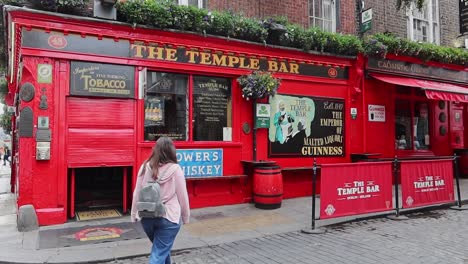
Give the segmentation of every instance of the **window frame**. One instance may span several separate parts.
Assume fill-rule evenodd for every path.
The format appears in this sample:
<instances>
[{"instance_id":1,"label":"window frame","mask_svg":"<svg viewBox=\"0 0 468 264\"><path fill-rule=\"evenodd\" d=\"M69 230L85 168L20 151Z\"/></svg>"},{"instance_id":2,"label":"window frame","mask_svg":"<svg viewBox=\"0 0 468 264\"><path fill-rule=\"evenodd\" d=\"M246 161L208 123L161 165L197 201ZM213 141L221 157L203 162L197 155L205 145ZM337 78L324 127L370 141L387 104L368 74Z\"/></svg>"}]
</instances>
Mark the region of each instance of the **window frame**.
<instances>
[{"instance_id":1,"label":"window frame","mask_svg":"<svg viewBox=\"0 0 468 264\"><path fill-rule=\"evenodd\" d=\"M336 3L338 2L335 0L309 0L308 3L308 8L309 12L308 16L309 18L309 26L312 27L317 27L315 24L315 20L320 20L323 22L331 22L331 31L326 30L323 23L320 29L329 32L333 33L336 32L337 28L337 18L336 14L337 8ZM331 5L331 17L326 19L324 11L325 10L324 6L324 1L329 1ZM322 17L316 17L315 14L315 3L316 1L320 1L322 6Z\"/></svg>"},{"instance_id":2,"label":"window frame","mask_svg":"<svg viewBox=\"0 0 468 264\"><path fill-rule=\"evenodd\" d=\"M421 13L413 2L407 10L408 24L407 22L408 39L415 41L424 41L415 37L416 31L414 30L415 20L421 21L428 24L427 35L427 39L426 43L431 43L435 44L440 45L440 20L439 15L440 11L439 4L439 0L427 0L422 8L426 10ZM423 17L424 12L427 12L427 19ZM435 6L436 10L433 10ZM415 12L418 15L414 15Z\"/></svg>"},{"instance_id":3,"label":"window frame","mask_svg":"<svg viewBox=\"0 0 468 264\"><path fill-rule=\"evenodd\" d=\"M163 68L148 67L141 71L145 75L144 80L139 80L145 82L140 89L141 94L140 99L142 99L142 107L139 114L142 116L142 125L144 125L145 117L145 108L144 106L146 98L146 89L148 85L147 82L146 77L149 72L161 72L175 74L182 74L188 76L187 105L188 109L187 122L188 126L187 129L188 135L187 139L183 141L179 140L173 140L178 145L183 145L187 144L191 145L196 144L196 145L213 146L239 145L239 137L235 132L238 126L236 123L238 119L237 114L234 110L236 104L237 98L235 91L238 90L236 79L236 76L232 76L223 74L219 74L208 72L195 72L179 71ZM193 109L194 111L193 80L194 76L199 76L221 78L229 79L231 84L231 120L232 124L231 131L231 141L204 141L194 140L194 116ZM142 143L146 144L150 143L154 144L155 140L149 140L145 139L145 128L140 126L141 131L140 135Z\"/></svg>"},{"instance_id":4,"label":"window frame","mask_svg":"<svg viewBox=\"0 0 468 264\"><path fill-rule=\"evenodd\" d=\"M206 6L204 6L204 3L208 4L205 1L207 0L197 0L198 4L198 8L206 8ZM181 5L188 6L189 0L177 0L178 4Z\"/></svg>"},{"instance_id":5,"label":"window frame","mask_svg":"<svg viewBox=\"0 0 468 264\"><path fill-rule=\"evenodd\" d=\"M424 96L418 95L417 90L418 88L402 86L395 86L395 93L393 105L394 111L393 127L393 131L395 131L396 125L396 105L397 101L408 101L410 105L410 119L411 123L410 128L410 136L414 135L414 129L415 105L418 103L426 103L428 112L428 125L429 145L429 149L414 149L413 140L412 138L409 140L411 148L409 149L402 149L394 148L394 152L402 154L415 154L420 155L424 154L429 155L433 154L432 148L433 150L434 135L432 127L434 121L432 113L433 113L432 105L430 100ZM409 89L410 93L408 94L403 94L397 93L397 87ZM396 138L396 133L393 138L397 139Z\"/></svg>"}]
</instances>

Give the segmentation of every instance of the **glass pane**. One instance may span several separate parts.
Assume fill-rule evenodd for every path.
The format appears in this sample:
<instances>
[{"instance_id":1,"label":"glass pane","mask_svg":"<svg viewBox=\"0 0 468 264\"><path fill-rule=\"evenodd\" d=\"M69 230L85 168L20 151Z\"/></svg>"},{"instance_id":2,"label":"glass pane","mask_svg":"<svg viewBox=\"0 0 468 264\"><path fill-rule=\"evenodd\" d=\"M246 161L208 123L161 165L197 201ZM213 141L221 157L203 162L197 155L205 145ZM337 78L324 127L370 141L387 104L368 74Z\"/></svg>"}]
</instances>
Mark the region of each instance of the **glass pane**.
<instances>
[{"instance_id":1,"label":"glass pane","mask_svg":"<svg viewBox=\"0 0 468 264\"><path fill-rule=\"evenodd\" d=\"M407 150L412 148L411 143L411 113L410 102L405 100L396 101L395 108L395 148L399 150Z\"/></svg>"},{"instance_id":2,"label":"glass pane","mask_svg":"<svg viewBox=\"0 0 468 264\"><path fill-rule=\"evenodd\" d=\"M144 136L145 140L149 140L153 141L162 136L167 136L175 140L187 140L187 134L188 106L187 102L188 80L187 75L148 71L147 78L147 89L145 95L145 109Z\"/></svg>"},{"instance_id":3,"label":"glass pane","mask_svg":"<svg viewBox=\"0 0 468 264\"><path fill-rule=\"evenodd\" d=\"M323 30L323 21L320 19L315 19L314 21L314 25L312 25L318 28Z\"/></svg>"},{"instance_id":4,"label":"glass pane","mask_svg":"<svg viewBox=\"0 0 468 264\"><path fill-rule=\"evenodd\" d=\"M232 125L232 112L231 89L231 79L200 76L195 76L193 83L193 98L194 102L193 107L193 113L194 125L193 136L195 141L231 141Z\"/></svg>"},{"instance_id":5,"label":"glass pane","mask_svg":"<svg viewBox=\"0 0 468 264\"><path fill-rule=\"evenodd\" d=\"M416 102L414 106L414 125L413 140L414 150L426 150L430 148L429 129L429 121L428 104L425 102Z\"/></svg>"},{"instance_id":6,"label":"glass pane","mask_svg":"<svg viewBox=\"0 0 468 264\"><path fill-rule=\"evenodd\" d=\"M188 0L188 4L189 6L193 6L198 7L198 0Z\"/></svg>"},{"instance_id":7,"label":"glass pane","mask_svg":"<svg viewBox=\"0 0 468 264\"><path fill-rule=\"evenodd\" d=\"M438 9L437 0L431 0L432 4L432 17L433 21L437 21L438 17Z\"/></svg>"},{"instance_id":8,"label":"glass pane","mask_svg":"<svg viewBox=\"0 0 468 264\"><path fill-rule=\"evenodd\" d=\"M314 9L313 16L317 18L323 18L322 15L322 0L315 0L314 3Z\"/></svg>"}]
</instances>

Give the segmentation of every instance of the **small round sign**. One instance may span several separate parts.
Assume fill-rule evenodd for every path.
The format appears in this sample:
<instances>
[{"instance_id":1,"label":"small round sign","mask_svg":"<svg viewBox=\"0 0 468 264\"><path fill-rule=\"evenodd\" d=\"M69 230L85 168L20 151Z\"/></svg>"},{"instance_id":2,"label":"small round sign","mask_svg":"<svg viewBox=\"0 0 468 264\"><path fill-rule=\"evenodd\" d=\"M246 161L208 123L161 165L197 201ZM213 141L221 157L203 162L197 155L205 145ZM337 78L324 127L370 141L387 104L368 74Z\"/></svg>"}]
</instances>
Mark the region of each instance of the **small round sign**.
<instances>
[{"instance_id":1,"label":"small round sign","mask_svg":"<svg viewBox=\"0 0 468 264\"><path fill-rule=\"evenodd\" d=\"M35 93L35 89L33 85L31 83L27 82L23 84L20 89L19 95L22 101L28 102L31 101L34 97Z\"/></svg>"},{"instance_id":2,"label":"small round sign","mask_svg":"<svg viewBox=\"0 0 468 264\"><path fill-rule=\"evenodd\" d=\"M334 68L330 68L329 67L328 72L329 77L334 78L336 78L338 74L338 71Z\"/></svg>"},{"instance_id":3,"label":"small round sign","mask_svg":"<svg viewBox=\"0 0 468 264\"><path fill-rule=\"evenodd\" d=\"M60 49L62 49L66 47L68 43L67 42L66 38L64 36L52 34L48 39L48 45L53 48Z\"/></svg>"}]
</instances>

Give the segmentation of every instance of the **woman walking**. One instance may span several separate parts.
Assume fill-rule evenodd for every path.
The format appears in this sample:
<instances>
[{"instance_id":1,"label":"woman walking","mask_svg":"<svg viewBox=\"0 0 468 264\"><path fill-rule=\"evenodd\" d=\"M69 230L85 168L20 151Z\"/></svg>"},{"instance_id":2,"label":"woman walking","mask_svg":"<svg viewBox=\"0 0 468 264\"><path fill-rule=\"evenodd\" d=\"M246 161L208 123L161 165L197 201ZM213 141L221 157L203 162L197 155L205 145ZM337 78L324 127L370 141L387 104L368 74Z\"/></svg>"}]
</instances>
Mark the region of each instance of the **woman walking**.
<instances>
[{"instance_id":1,"label":"woman walking","mask_svg":"<svg viewBox=\"0 0 468 264\"><path fill-rule=\"evenodd\" d=\"M177 163L175 146L170 138L166 137L161 137L157 141L149 158L140 167L134 192L131 213L131 221L134 222L140 220L144 230L150 240L153 244L149 261L150 264L171 264L170 253L172 247L176 236L180 229L181 223L188 224L190 214L189 203L185 179L182 169ZM148 218L144 217L140 219L137 208L137 204L139 196L141 190L147 183L156 180L160 183L160 196L162 201L165 205L166 211L165 216Z\"/></svg>"}]
</instances>

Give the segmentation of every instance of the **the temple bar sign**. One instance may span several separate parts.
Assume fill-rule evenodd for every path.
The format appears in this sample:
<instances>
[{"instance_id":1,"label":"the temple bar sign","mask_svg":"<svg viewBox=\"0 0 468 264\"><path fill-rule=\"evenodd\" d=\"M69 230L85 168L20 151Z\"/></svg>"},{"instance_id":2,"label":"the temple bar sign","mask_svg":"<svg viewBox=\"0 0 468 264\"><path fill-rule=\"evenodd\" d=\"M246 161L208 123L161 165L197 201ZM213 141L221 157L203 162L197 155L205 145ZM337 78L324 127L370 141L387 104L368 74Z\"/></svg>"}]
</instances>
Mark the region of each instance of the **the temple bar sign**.
<instances>
[{"instance_id":1,"label":"the temple bar sign","mask_svg":"<svg viewBox=\"0 0 468 264\"><path fill-rule=\"evenodd\" d=\"M248 56L220 53L208 51L191 50L184 47L173 48L168 46L147 45L139 42L130 45L131 53L131 57L140 59L155 60L204 65L242 69L267 71L277 73L285 73L309 76L314 76L337 79L348 79L348 68L318 65L299 62L289 61L272 58L266 58L254 56Z\"/></svg>"},{"instance_id":2,"label":"the temple bar sign","mask_svg":"<svg viewBox=\"0 0 468 264\"><path fill-rule=\"evenodd\" d=\"M134 98L134 67L117 65L81 62L71 61L70 95L87 96L113 97L122 98Z\"/></svg>"},{"instance_id":3,"label":"the temple bar sign","mask_svg":"<svg viewBox=\"0 0 468 264\"><path fill-rule=\"evenodd\" d=\"M282 73L296 75L319 77L332 79L345 80L349 78L349 67L314 63L309 63L298 60L269 57L265 57L260 54L237 54L206 49L194 49L190 47L174 46L169 43L154 43L135 40L131 44L129 40L121 39L117 42L112 38L106 37L100 38L92 36L87 36L83 38L81 34L64 34L60 32L53 32L49 33L42 30L36 29L29 30L23 29L22 34L22 46L26 48L35 48L60 51L61 52L73 52L83 54L91 54L101 56L106 56L130 58L149 61L162 61L187 64L191 64L239 69L268 71L274 73Z\"/></svg>"}]
</instances>

